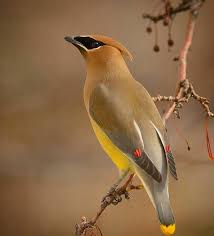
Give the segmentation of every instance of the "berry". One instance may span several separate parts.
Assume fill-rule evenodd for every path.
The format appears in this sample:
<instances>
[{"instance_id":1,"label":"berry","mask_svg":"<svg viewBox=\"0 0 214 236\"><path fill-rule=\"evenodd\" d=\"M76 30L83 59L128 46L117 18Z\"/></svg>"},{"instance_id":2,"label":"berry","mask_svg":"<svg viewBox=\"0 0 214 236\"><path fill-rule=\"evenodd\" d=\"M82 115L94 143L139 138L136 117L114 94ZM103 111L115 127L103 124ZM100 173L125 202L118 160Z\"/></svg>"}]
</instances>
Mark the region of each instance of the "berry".
<instances>
[{"instance_id":1,"label":"berry","mask_svg":"<svg viewBox=\"0 0 214 236\"><path fill-rule=\"evenodd\" d=\"M168 39L168 46L171 47L174 45L174 41L172 39Z\"/></svg>"},{"instance_id":2,"label":"berry","mask_svg":"<svg viewBox=\"0 0 214 236\"><path fill-rule=\"evenodd\" d=\"M155 45L154 45L153 49L155 52L159 52L160 50L159 46L157 44Z\"/></svg>"},{"instance_id":3,"label":"berry","mask_svg":"<svg viewBox=\"0 0 214 236\"><path fill-rule=\"evenodd\" d=\"M177 62L175 61L179 61L179 57L177 57L179 56L175 57L174 56L173 61Z\"/></svg>"},{"instance_id":4,"label":"berry","mask_svg":"<svg viewBox=\"0 0 214 236\"><path fill-rule=\"evenodd\" d=\"M147 33L151 33L152 32L152 28L151 27L147 27L146 29Z\"/></svg>"},{"instance_id":5,"label":"berry","mask_svg":"<svg viewBox=\"0 0 214 236\"><path fill-rule=\"evenodd\" d=\"M163 23L164 26L168 26L169 25L169 21L168 18L164 18Z\"/></svg>"}]
</instances>

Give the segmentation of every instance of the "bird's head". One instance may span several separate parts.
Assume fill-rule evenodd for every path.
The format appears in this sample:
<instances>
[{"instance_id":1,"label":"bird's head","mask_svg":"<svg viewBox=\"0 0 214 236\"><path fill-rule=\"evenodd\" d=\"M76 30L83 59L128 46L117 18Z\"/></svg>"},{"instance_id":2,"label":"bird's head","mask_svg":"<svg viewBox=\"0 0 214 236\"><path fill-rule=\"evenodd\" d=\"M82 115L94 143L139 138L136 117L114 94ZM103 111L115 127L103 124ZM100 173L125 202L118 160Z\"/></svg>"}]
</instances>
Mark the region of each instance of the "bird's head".
<instances>
[{"instance_id":1,"label":"bird's head","mask_svg":"<svg viewBox=\"0 0 214 236\"><path fill-rule=\"evenodd\" d=\"M98 60L106 60L106 61L110 58L120 55L127 57L131 60L132 60L132 56L130 52L120 43L108 37L99 35L89 35L85 36L65 37L65 40L71 43L79 49L79 50L86 60L90 60L92 58Z\"/></svg>"}]
</instances>

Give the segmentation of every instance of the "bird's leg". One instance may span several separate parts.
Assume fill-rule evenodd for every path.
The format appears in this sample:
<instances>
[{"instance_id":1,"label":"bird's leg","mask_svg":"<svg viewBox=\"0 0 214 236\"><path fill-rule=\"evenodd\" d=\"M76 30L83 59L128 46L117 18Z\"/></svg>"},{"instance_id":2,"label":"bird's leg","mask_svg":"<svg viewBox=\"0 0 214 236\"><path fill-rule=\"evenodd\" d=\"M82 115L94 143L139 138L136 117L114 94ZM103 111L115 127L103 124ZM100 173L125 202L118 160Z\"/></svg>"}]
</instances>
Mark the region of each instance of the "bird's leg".
<instances>
[{"instance_id":1,"label":"bird's leg","mask_svg":"<svg viewBox=\"0 0 214 236\"><path fill-rule=\"evenodd\" d=\"M129 193L132 190L139 190L144 188L142 184L140 185L133 185L132 183L133 177L136 175L132 173L129 177L127 181L126 181L124 185L117 189L115 191L116 194L114 195L116 196L114 200L111 203L115 205L117 205L121 200L122 202L122 197L120 196L124 195L126 199L129 199L130 198Z\"/></svg>"},{"instance_id":2,"label":"bird's leg","mask_svg":"<svg viewBox=\"0 0 214 236\"><path fill-rule=\"evenodd\" d=\"M103 198L102 201L102 205L106 205L107 203L107 205L113 203L113 204L117 202L117 203L121 201L122 200L121 196L119 196L116 190L117 188L127 175L128 175L129 171L130 170L126 170L121 173L119 178L116 183L113 184L107 193Z\"/></svg>"},{"instance_id":3,"label":"bird's leg","mask_svg":"<svg viewBox=\"0 0 214 236\"><path fill-rule=\"evenodd\" d=\"M127 186L127 189L126 187L127 192L130 192L132 190L139 190L144 188L143 184L134 185L133 186L132 181L133 177Z\"/></svg>"},{"instance_id":4,"label":"bird's leg","mask_svg":"<svg viewBox=\"0 0 214 236\"><path fill-rule=\"evenodd\" d=\"M123 186L122 186L116 191L118 196L120 197L120 201L119 201L114 202L113 200L113 204L115 204L115 205L122 200L121 195L124 195L126 199L127 199L131 198L129 196L128 190L129 192L129 186L132 186L132 182L133 178L135 175L133 172L129 177L128 179Z\"/></svg>"},{"instance_id":5,"label":"bird's leg","mask_svg":"<svg viewBox=\"0 0 214 236\"><path fill-rule=\"evenodd\" d=\"M144 186L142 184L138 185L134 185L130 184L127 189L127 193L128 192L132 190L139 190L144 188Z\"/></svg>"}]
</instances>

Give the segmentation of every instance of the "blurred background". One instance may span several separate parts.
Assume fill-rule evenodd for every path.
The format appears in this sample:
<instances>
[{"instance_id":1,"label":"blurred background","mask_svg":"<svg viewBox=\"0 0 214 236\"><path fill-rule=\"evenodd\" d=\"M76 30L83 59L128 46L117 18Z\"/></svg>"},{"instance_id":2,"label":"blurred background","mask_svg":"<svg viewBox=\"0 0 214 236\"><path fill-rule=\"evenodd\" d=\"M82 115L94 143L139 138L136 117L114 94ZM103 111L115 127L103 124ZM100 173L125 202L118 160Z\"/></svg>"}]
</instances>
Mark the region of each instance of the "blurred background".
<instances>
[{"instance_id":1,"label":"blurred background","mask_svg":"<svg viewBox=\"0 0 214 236\"><path fill-rule=\"evenodd\" d=\"M141 16L143 12L150 12L156 1L147 0L117 1L110 0L106 1L42 0L26 0L12 1L0 0L0 7L0 108L0 235L9 236L73 236L75 222L79 222L81 215L92 217L98 209L100 200L118 176L118 172L99 145L94 135L85 110L82 97L85 75L85 63L76 48L64 41L64 36L96 33L110 36L120 41L132 52L134 59L133 63L128 62L131 72L148 90L154 96L158 94L167 95L174 94L175 83L177 79L178 64L172 60L178 53L183 41L187 19L187 14L179 15L175 20L172 32L175 45L169 53L167 46L167 29L159 23L159 43L161 50L157 54L153 52L154 37L145 33L146 23ZM204 112L196 102L192 102L182 109L180 120L171 119L168 124L169 133L178 168L179 182L170 181L171 200L177 222L177 235L183 236L214 235L214 190L213 186L214 176L214 163L209 160L206 148L204 126ZM211 110L214 110L214 46L213 17L214 1L207 1L200 13L197 23L193 45L189 56L188 75L197 92L211 101ZM148 235L161 235L155 212L145 191L131 192L131 200L122 202L118 207L109 207L98 221L104 235L133 235L137 236ZM191 151L188 151L184 141L175 131L176 126L181 130L190 143ZM212 145L214 149L214 120L209 120L209 129Z\"/></svg>"}]
</instances>

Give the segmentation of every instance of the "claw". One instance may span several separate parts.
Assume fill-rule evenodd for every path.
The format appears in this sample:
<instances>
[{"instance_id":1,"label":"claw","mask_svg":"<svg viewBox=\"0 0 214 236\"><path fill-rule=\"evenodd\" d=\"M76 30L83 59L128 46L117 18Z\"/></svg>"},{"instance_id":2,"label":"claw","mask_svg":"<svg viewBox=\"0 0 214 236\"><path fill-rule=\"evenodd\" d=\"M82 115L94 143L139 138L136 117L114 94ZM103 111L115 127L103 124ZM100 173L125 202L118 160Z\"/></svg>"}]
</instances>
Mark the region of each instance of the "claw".
<instances>
[{"instance_id":1,"label":"claw","mask_svg":"<svg viewBox=\"0 0 214 236\"><path fill-rule=\"evenodd\" d=\"M129 191L125 191L124 196L126 197L124 198L128 200L129 198L130 200L130 196L128 192Z\"/></svg>"},{"instance_id":2,"label":"claw","mask_svg":"<svg viewBox=\"0 0 214 236\"><path fill-rule=\"evenodd\" d=\"M124 189L121 193L121 189L115 190L111 189L113 190L110 190L102 200L102 206L109 205L111 204L116 205L122 201L122 197L120 196L124 195L126 199L129 199L129 195L127 191L125 190Z\"/></svg>"},{"instance_id":3,"label":"claw","mask_svg":"<svg viewBox=\"0 0 214 236\"><path fill-rule=\"evenodd\" d=\"M122 197L116 193L114 196L114 198L112 202L115 206L116 205L120 202L122 201Z\"/></svg>"}]
</instances>

